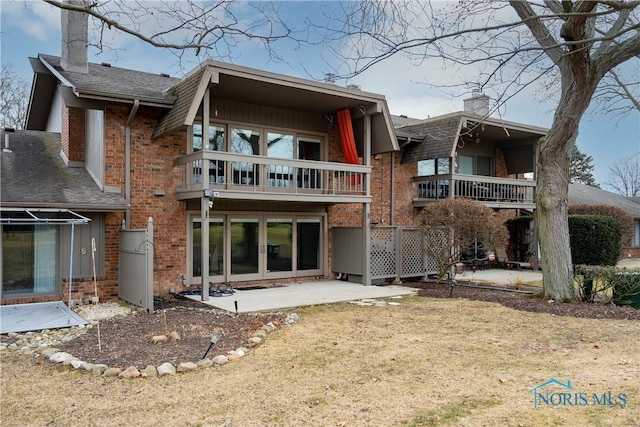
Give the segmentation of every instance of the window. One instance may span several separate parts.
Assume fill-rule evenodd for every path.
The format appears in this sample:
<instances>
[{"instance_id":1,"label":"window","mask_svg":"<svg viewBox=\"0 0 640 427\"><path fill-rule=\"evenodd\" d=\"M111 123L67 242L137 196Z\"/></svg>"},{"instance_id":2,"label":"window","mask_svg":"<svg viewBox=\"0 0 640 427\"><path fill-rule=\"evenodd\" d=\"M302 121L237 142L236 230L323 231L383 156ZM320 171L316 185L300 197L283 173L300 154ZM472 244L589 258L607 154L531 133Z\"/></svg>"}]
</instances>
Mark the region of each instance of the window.
<instances>
[{"instance_id":1,"label":"window","mask_svg":"<svg viewBox=\"0 0 640 427\"><path fill-rule=\"evenodd\" d=\"M260 134L257 130L237 128L232 128L231 133L230 152L239 154L252 155L260 155ZM233 184L248 185L258 185L258 170L257 165L251 162L232 162L232 168L233 176L232 180Z\"/></svg>"},{"instance_id":2,"label":"window","mask_svg":"<svg viewBox=\"0 0 640 427\"><path fill-rule=\"evenodd\" d=\"M458 173L472 175L493 176L492 158L489 157L461 155L457 157L457 167Z\"/></svg>"},{"instance_id":3,"label":"window","mask_svg":"<svg viewBox=\"0 0 640 427\"><path fill-rule=\"evenodd\" d=\"M450 165L449 158L440 158L436 159L430 159L418 161L418 176L425 176L439 174L449 174L450 170L449 165Z\"/></svg>"},{"instance_id":4,"label":"window","mask_svg":"<svg viewBox=\"0 0 640 427\"><path fill-rule=\"evenodd\" d=\"M2 225L2 295L39 294L54 294L57 290L57 271L56 267L57 247L57 227L52 225Z\"/></svg>"},{"instance_id":5,"label":"window","mask_svg":"<svg viewBox=\"0 0 640 427\"><path fill-rule=\"evenodd\" d=\"M286 159L293 159L294 153L294 136L289 134L276 133L272 132L267 132L267 156ZM272 164L268 166L268 185L271 187L293 187L293 182L292 174L293 172L293 167L282 165Z\"/></svg>"},{"instance_id":6,"label":"window","mask_svg":"<svg viewBox=\"0 0 640 427\"><path fill-rule=\"evenodd\" d=\"M217 125L211 125L209 128L208 142L204 147L205 150L218 151L226 151L225 134L225 127ZM225 166L224 162L215 160L209 160L209 182L212 184L225 184ZM202 124L195 123L192 128L192 149L194 153L203 149L203 133ZM192 180L193 183L200 183L202 180L201 172L202 164L202 160L196 160L193 167Z\"/></svg>"}]
</instances>

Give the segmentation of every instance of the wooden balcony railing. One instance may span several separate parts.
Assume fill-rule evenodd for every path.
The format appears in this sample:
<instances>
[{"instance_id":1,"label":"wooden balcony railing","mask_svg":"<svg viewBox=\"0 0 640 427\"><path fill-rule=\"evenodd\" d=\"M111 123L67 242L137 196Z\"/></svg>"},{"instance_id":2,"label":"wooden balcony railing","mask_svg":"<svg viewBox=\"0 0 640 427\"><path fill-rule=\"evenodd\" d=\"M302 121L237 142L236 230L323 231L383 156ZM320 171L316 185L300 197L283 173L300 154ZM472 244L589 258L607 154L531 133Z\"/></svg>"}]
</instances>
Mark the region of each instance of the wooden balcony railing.
<instances>
[{"instance_id":1,"label":"wooden balcony railing","mask_svg":"<svg viewBox=\"0 0 640 427\"><path fill-rule=\"evenodd\" d=\"M229 198L261 198L260 193L265 199L298 200L294 197L306 196L306 200L320 200L356 197L370 197L365 185L367 176L372 169L368 166L306 160L281 159L269 157L246 155L213 151L200 151L177 159L177 163L183 166L183 184L178 190L178 198L185 199L200 196L204 188L226 191ZM248 197L247 192L255 195Z\"/></svg>"},{"instance_id":2,"label":"wooden balcony railing","mask_svg":"<svg viewBox=\"0 0 640 427\"><path fill-rule=\"evenodd\" d=\"M444 174L442 175L418 176L413 179L417 184L417 196L413 203L424 201L432 201L445 198L467 198L481 201L492 207L519 207L531 209L535 208L535 182L531 180L525 180L461 174Z\"/></svg>"}]
</instances>

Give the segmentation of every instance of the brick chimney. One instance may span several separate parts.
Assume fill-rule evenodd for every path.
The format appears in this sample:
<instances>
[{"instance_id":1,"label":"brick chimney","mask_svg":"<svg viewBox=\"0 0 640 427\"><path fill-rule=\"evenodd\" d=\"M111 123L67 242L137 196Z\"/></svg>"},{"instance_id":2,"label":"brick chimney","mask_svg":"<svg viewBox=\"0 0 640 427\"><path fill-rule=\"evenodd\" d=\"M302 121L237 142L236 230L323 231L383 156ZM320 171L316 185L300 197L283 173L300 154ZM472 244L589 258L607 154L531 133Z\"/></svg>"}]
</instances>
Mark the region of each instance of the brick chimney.
<instances>
[{"instance_id":1,"label":"brick chimney","mask_svg":"<svg viewBox=\"0 0 640 427\"><path fill-rule=\"evenodd\" d=\"M87 57L88 35L88 16L86 13L61 9L61 33L62 38L61 51L61 60L60 64L63 69L67 71L83 73L88 73L88 61ZM86 6L88 3L84 0L66 0L66 3L79 6Z\"/></svg>"},{"instance_id":2,"label":"brick chimney","mask_svg":"<svg viewBox=\"0 0 640 427\"><path fill-rule=\"evenodd\" d=\"M479 89L473 89L471 98L469 98L464 100L464 111L473 113L484 117L489 115L490 111L490 98L486 95Z\"/></svg>"}]
</instances>

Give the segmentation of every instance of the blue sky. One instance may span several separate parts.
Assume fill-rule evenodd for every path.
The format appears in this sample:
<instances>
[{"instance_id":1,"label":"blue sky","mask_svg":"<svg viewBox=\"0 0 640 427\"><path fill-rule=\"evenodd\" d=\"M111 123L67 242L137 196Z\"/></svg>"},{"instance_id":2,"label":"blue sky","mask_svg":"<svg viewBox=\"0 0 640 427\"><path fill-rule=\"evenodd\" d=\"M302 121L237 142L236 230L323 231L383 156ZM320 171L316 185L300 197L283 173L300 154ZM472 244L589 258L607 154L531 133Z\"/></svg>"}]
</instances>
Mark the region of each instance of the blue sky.
<instances>
[{"instance_id":1,"label":"blue sky","mask_svg":"<svg viewBox=\"0 0 640 427\"><path fill-rule=\"evenodd\" d=\"M465 96L447 96L433 88L418 82L430 79L442 78L443 72L428 65L417 66L400 57L395 57L346 82L338 80L338 84L359 84L364 91L385 94L392 114L424 118L461 110ZM26 0L0 0L0 61L3 66L8 64L29 82L33 78L28 59L41 53L60 55L60 11L40 1ZM637 111L623 118L601 114L592 107L583 118L577 143L580 150L593 157L594 173L597 182L606 190L605 182L610 179L609 167L622 159L633 156L640 157L640 115ZM105 40L118 51L107 50L100 52L95 48L89 47L89 61L94 62L108 62L115 66L153 72L166 72L174 76L181 76L197 65L200 60L191 51L185 54L180 69L175 56L162 49L155 48L127 35L106 33ZM316 48L295 49L291 42L274 45L287 63L269 61L263 50L251 44L241 44L235 48L233 62L237 64L300 77L321 79L330 70L332 57L329 51ZM525 91L522 95L511 99L502 111L502 119L548 128L552 121L554 106L553 102L545 103L534 100L531 91ZM284 17L294 19L311 10L318 14L338 3L304 2L283 2L280 6ZM640 76L640 60L636 59L632 67Z\"/></svg>"}]
</instances>

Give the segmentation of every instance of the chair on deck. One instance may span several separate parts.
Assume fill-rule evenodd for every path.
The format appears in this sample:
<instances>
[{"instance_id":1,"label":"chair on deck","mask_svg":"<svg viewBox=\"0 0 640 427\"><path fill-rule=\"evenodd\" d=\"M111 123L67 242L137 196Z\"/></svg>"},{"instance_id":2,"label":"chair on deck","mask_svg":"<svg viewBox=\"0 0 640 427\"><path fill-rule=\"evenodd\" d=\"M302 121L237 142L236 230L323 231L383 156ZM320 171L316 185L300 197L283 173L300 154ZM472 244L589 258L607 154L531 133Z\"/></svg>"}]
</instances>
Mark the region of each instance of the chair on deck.
<instances>
[{"instance_id":1,"label":"chair on deck","mask_svg":"<svg viewBox=\"0 0 640 427\"><path fill-rule=\"evenodd\" d=\"M496 259L498 266L509 269L512 268L518 269L527 268L532 268L530 263L526 262L510 261L508 258L506 250L504 247L496 247L495 253Z\"/></svg>"}]
</instances>

